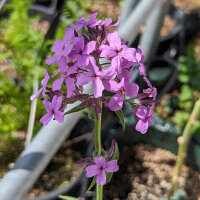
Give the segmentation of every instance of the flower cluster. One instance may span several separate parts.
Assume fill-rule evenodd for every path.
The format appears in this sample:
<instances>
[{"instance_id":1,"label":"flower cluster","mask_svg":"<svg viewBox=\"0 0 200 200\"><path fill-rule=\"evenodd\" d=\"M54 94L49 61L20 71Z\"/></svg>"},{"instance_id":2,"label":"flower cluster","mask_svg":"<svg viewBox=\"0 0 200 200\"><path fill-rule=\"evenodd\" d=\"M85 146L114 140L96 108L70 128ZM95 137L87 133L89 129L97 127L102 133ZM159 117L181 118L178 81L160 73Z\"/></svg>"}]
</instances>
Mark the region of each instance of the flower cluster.
<instances>
[{"instance_id":1,"label":"flower cluster","mask_svg":"<svg viewBox=\"0 0 200 200\"><path fill-rule=\"evenodd\" d=\"M144 57L141 48L129 48L125 42L121 40L116 30L110 34L106 29L108 26L116 26L119 22L112 24L112 19L100 20L96 20L97 13L93 13L88 21L83 17L77 22L75 28L67 28L65 31L65 35L62 40L57 39L52 47L54 53L53 57L47 59L45 64L49 65L55 63L58 67L56 73L49 75L46 69L44 70L45 74L45 77L42 81L42 87L36 94L31 97L31 100L36 99L41 93L43 97L42 100L47 112L40 120L43 125L47 125L52 118L62 123L64 119L64 111L69 103L70 104L79 101L81 102L80 106L93 109L97 117L101 109L98 103L97 99L101 99L103 102L110 110L115 111L122 109L124 102L128 102L133 108L133 115L137 122L136 129L142 133L146 133L147 129L152 123L153 108L155 103L156 95L156 88L153 87L146 76L145 68L143 62ZM132 70L139 65L140 76L142 76L148 87L140 92L139 86L136 84L131 82L134 75ZM83 86L91 82L93 86L93 94L91 95L83 93ZM83 28L88 28L88 35L79 32ZM47 85L50 79L53 79L53 85L49 88ZM105 91L109 91L112 95L108 97L104 96Z\"/></svg>"}]
</instances>

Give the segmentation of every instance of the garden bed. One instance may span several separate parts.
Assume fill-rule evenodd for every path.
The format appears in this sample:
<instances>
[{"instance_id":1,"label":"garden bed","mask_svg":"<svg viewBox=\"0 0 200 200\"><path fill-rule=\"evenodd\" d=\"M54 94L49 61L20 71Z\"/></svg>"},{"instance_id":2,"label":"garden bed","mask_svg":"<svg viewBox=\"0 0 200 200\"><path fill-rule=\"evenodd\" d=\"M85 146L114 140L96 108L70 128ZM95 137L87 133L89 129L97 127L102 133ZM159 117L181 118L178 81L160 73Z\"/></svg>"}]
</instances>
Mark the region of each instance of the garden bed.
<instances>
[{"instance_id":1,"label":"garden bed","mask_svg":"<svg viewBox=\"0 0 200 200\"><path fill-rule=\"evenodd\" d=\"M118 173L114 173L111 183L110 183L104 187L104 199L115 200L128 200L133 199L142 200L146 199L151 200L158 200L169 192L171 184L171 181L176 159L175 155L165 150L158 148L152 146L147 144L138 144L131 147L125 147L120 151L119 166L120 169ZM180 179L180 188L187 192L187 196L186 200L199 200L200 194L200 178L199 174L190 167L184 166L182 172Z\"/></svg>"}]
</instances>

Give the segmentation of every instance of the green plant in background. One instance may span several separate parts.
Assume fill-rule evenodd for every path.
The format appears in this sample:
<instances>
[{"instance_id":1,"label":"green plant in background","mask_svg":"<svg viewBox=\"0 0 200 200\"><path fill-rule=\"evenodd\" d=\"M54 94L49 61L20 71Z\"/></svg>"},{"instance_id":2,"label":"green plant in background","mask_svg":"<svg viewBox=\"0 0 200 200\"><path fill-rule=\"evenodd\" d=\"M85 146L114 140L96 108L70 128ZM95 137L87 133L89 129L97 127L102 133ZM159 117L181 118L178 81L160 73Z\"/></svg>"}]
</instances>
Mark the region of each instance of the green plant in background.
<instances>
[{"instance_id":1,"label":"green plant in background","mask_svg":"<svg viewBox=\"0 0 200 200\"><path fill-rule=\"evenodd\" d=\"M177 161L176 162L175 169L172 180L172 186L170 191L169 196L173 195L176 190L178 189L179 185L179 179L181 172L182 167L185 163L185 161L187 157L189 145L193 134L194 134L196 130L196 126L198 126L200 119L199 121L200 115L200 99L199 99L195 102L194 107L190 115L184 128L182 136L178 137L177 141L178 141L179 148L178 149Z\"/></svg>"},{"instance_id":2,"label":"green plant in background","mask_svg":"<svg viewBox=\"0 0 200 200\"><path fill-rule=\"evenodd\" d=\"M86 11L90 8L91 5L89 1L87 0L69 0L65 2L65 4L62 15L63 15L63 20L60 24L55 38L57 38L62 39L64 35L64 30L65 30L67 26L69 26L80 19L81 16L86 15L86 16L88 15Z\"/></svg>"},{"instance_id":3,"label":"green plant in background","mask_svg":"<svg viewBox=\"0 0 200 200\"><path fill-rule=\"evenodd\" d=\"M33 81L35 75L39 76L41 71L39 55L41 54L41 45L43 42L43 36L40 32L33 29L32 26L32 22L37 19L38 20L40 18L29 18L27 14L28 8L31 2L26 0L16 1L18 0L12 0L10 5L4 8L10 11L9 18L0 21L0 61L9 61L6 64L6 70L0 68L0 134L7 138L11 137L11 132L22 130L26 130L27 128L28 121L30 109L30 104L29 97L32 93L32 89ZM40 119L40 113L42 113L43 108L41 107L41 103L38 104L39 110L38 116ZM13 76L6 75L5 70L12 71ZM36 127L36 130L39 129L40 125Z\"/></svg>"},{"instance_id":4,"label":"green plant in background","mask_svg":"<svg viewBox=\"0 0 200 200\"><path fill-rule=\"evenodd\" d=\"M189 113L191 112L195 102L200 96L199 90L200 86L200 80L199 82L200 72L200 64L199 64L197 59L195 56L195 44L191 44L186 48L186 52L185 56L180 57L179 61L180 61L179 69L180 73L179 74L178 79L182 84L181 88L180 89L180 95L178 101L178 109L175 113L175 124L180 128L180 132L182 132L185 125L189 117ZM199 132L200 128L200 121L195 125L196 128L195 133L196 137Z\"/></svg>"}]
</instances>

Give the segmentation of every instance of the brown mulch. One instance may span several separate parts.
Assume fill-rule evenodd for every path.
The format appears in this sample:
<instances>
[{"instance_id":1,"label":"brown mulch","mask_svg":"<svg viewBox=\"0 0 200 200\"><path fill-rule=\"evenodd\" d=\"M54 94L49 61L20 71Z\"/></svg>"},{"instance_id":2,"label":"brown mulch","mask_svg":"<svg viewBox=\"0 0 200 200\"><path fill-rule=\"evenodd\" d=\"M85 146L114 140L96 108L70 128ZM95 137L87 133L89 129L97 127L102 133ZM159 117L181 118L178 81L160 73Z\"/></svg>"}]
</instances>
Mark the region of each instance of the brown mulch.
<instances>
[{"instance_id":1,"label":"brown mulch","mask_svg":"<svg viewBox=\"0 0 200 200\"><path fill-rule=\"evenodd\" d=\"M186 13L187 11L187 13L195 10L200 12L200 1L198 0L174 0L175 5L180 8L183 9Z\"/></svg>"},{"instance_id":2,"label":"brown mulch","mask_svg":"<svg viewBox=\"0 0 200 200\"><path fill-rule=\"evenodd\" d=\"M112 180L109 184L104 187L104 199L113 200L160 200L162 196L166 195L168 193L171 186L171 181L175 164L176 156L169 152L165 150L153 147L153 146L145 144L139 144L132 147L124 147L120 152L119 167L120 171L114 174ZM188 196L185 200L200 200L200 175L190 167L184 166L182 170L181 176L179 180L180 184L180 188L185 190Z\"/></svg>"},{"instance_id":3,"label":"brown mulch","mask_svg":"<svg viewBox=\"0 0 200 200\"><path fill-rule=\"evenodd\" d=\"M120 1L118 0L89 0L90 4L91 2L91 8L90 6L89 12L93 13L94 12L99 12L100 15L104 15L104 16L113 18L113 19L117 20L118 16L120 15L121 11Z\"/></svg>"}]
</instances>

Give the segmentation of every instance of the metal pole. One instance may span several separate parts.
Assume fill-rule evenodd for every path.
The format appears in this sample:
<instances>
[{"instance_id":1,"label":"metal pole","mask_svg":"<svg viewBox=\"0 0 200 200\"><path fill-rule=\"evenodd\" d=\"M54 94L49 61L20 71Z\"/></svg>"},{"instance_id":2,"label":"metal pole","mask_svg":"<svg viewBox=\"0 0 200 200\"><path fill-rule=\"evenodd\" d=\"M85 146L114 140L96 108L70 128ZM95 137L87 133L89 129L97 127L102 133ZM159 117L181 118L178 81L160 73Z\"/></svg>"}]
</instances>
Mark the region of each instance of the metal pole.
<instances>
[{"instance_id":1,"label":"metal pole","mask_svg":"<svg viewBox=\"0 0 200 200\"><path fill-rule=\"evenodd\" d=\"M81 112L78 112L65 116L65 121L61 124L55 121L50 122L48 126L42 128L35 137L29 146L24 150L19 158L15 164L14 168L12 169L5 175L0 183L0 199L5 200L22 200L24 196L31 188L39 176L43 171L46 167L55 153L56 153L60 146L63 141L68 137L70 132L77 122L80 117ZM85 89L86 93L91 93L91 85L87 85ZM77 102L73 105L68 105L68 110L79 104Z\"/></svg>"},{"instance_id":2,"label":"metal pole","mask_svg":"<svg viewBox=\"0 0 200 200\"><path fill-rule=\"evenodd\" d=\"M0 3L0 10L1 10L6 2L6 0L1 0Z\"/></svg>"},{"instance_id":3,"label":"metal pole","mask_svg":"<svg viewBox=\"0 0 200 200\"><path fill-rule=\"evenodd\" d=\"M171 0L167 0L165 1L160 1L160 2L153 11L149 17L146 23L146 26L145 31L142 36L140 41L140 45L143 51L145 59L145 61L149 60L155 53L157 49L159 41L160 35L160 30L163 24L164 19L166 14L168 11Z\"/></svg>"},{"instance_id":4,"label":"metal pole","mask_svg":"<svg viewBox=\"0 0 200 200\"><path fill-rule=\"evenodd\" d=\"M145 21L150 14L153 9L161 0L141 0L136 7L132 13L122 27L120 27L119 32L119 34L123 40L128 41L131 43L133 42L136 37L141 26Z\"/></svg>"},{"instance_id":5,"label":"metal pole","mask_svg":"<svg viewBox=\"0 0 200 200\"><path fill-rule=\"evenodd\" d=\"M25 143L25 148L29 147L27 146L30 145L32 137L33 131L34 126L35 118L37 103L37 99L34 99L31 103L30 115L29 118L28 127ZM37 77L35 81L34 79L33 88L33 94L34 94L38 91L39 83L38 85L38 81Z\"/></svg>"},{"instance_id":6,"label":"metal pole","mask_svg":"<svg viewBox=\"0 0 200 200\"><path fill-rule=\"evenodd\" d=\"M140 0L124 0L124 2L120 18L120 23L118 28L120 28L124 24L131 12L139 1Z\"/></svg>"}]
</instances>

